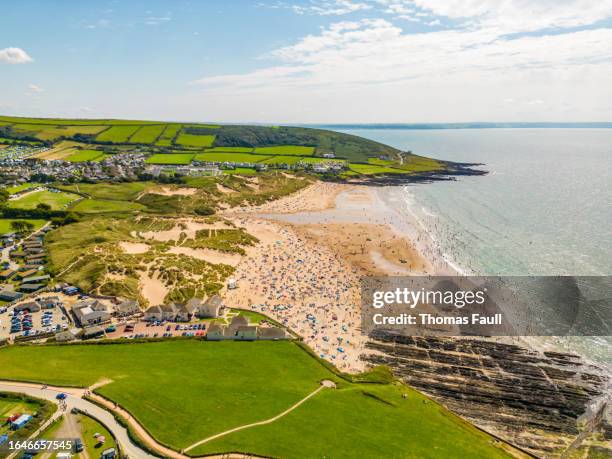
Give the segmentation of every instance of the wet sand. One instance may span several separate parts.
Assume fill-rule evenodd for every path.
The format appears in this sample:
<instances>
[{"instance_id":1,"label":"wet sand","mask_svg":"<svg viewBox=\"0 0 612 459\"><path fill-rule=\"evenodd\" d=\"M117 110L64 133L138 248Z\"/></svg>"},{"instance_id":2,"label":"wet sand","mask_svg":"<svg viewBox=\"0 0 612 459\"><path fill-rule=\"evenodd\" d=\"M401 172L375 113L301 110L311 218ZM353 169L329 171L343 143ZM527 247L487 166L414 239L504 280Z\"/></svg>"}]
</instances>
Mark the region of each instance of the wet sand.
<instances>
[{"instance_id":1,"label":"wet sand","mask_svg":"<svg viewBox=\"0 0 612 459\"><path fill-rule=\"evenodd\" d=\"M260 240L256 246L248 249L247 254L238 265L234 277L237 282L237 289L224 291L226 304L262 312L281 322L300 335L315 352L344 371L355 372L364 370L364 364L360 359L367 337L361 334L360 313L360 277L366 275L402 275L435 273L437 269L412 241L393 224L382 202L371 188L320 182L290 196L255 208L233 209L225 215L236 225L244 228Z\"/></svg>"}]
</instances>

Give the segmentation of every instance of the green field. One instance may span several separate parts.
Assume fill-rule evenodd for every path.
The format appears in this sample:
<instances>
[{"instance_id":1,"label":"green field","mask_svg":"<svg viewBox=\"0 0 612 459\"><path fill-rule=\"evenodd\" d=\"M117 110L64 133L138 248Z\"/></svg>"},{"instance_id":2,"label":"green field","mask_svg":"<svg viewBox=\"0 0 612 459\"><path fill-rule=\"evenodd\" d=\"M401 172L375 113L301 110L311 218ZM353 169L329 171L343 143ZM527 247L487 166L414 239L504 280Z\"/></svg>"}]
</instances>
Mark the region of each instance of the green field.
<instances>
[{"instance_id":1,"label":"green field","mask_svg":"<svg viewBox=\"0 0 612 459\"><path fill-rule=\"evenodd\" d=\"M89 161L100 162L108 156L104 152L97 150L81 150L72 154L66 158L66 161L73 162L84 162Z\"/></svg>"},{"instance_id":2,"label":"green field","mask_svg":"<svg viewBox=\"0 0 612 459\"><path fill-rule=\"evenodd\" d=\"M40 184L38 183L32 183L28 182L15 186L6 188L6 189L10 195L15 194L20 192L23 191L40 186Z\"/></svg>"},{"instance_id":3,"label":"green field","mask_svg":"<svg viewBox=\"0 0 612 459\"><path fill-rule=\"evenodd\" d=\"M281 155L277 156L274 156L261 162L261 163L268 164L285 164L292 165L297 163L301 161L303 158L298 156L286 156Z\"/></svg>"},{"instance_id":4,"label":"green field","mask_svg":"<svg viewBox=\"0 0 612 459\"><path fill-rule=\"evenodd\" d=\"M34 230L40 229L45 223L45 220L33 219L0 219L0 235L12 232L11 226L11 222L16 220L23 221L31 222L34 226Z\"/></svg>"},{"instance_id":5,"label":"green field","mask_svg":"<svg viewBox=\"0 0 612 459\"><path fill-rule=\"evenodd\" d=\"M70 203L80 198L78 195L64 192L54 192L47 190L43 190L41 191L36 191L14 200L9 201L9 207L21 209L34 209L38 204L42 203L50 205L52 210L63 210L67 209Z\"/></svg>"},{"instance_id":6,"label":"green field","mask_svg":"<svg viewBox=\"0 0 612 459\"><path fill-rule=\"evenodd\" d=\"M473 457L494 458L507 456L492 444L492 439L407 387L393 384L353 384L340 379L292 342L213 342L182 340L142 344L43 346L12 346L0 350L0 378L42 382L51 384L88 386L104 378L114 381L100 387L97 392L125 407L160 441L174 448L184 448L203 438L238 426L273 418L316 389L322 379L334 379L339 385L337 389L324 389L288 415L268 425L231 434L190 452L195 455L204 452L243 451L265 456L298 457Z\"/></svg>"},{"instance_id":7,"label":"green field","mask_svg":"<svg viewBox=\"0 0 612 459\"><path fill-rule=\"evenodd\" d=\"M243 168L237 167L239 168L231 169L227 169L223 170L223 174L228 175L257 175L258 173L255 169L249 168Z\"/></svg>"},{"instance_id":8,"label":"green field","mask_svg":"<svg viewBox=\"0 0 612 459\"><path fill-rule=\"evenodd\" d=\"M102 142L123 143L127 143L130 138L141 126L127 125L123 126L113 126L109 128L101 133L96 137L96 141Z\"/></svg>"},{"instance_id":9,"label":"green field","mask_svg":"<svg viewBox=\"0 0 612 459\"><path fill-rule=\"evenodd\" d=\"M251 154L252 153L203 153L195 155L194 160L198 161L209 162L219 162L256 163L261 162L267 160L271 158L270 156Z\"/></svg>"},{"instance_id":10,"label":"green field","mask_svg":"<svg viewBox=\"0 0 612 459\"><path fill-rule=\"evenodd\" d=\"M163 164L184 165L189 164L193 158L195 154L187 153L180 153L176 154L155 154L150 157L146 160L146 163L153 164Z\"/></svg>"},{"instance_id":11,"label":"green field","mask_svg":"<svg viewBox=\"0 0 612 459\"><path fill-rule=\"evenodd\" d=\"M18 398L12 398L10 396L0 398L0 435L9 432L9 425L4 422L6 418L18 413L23 414L32 414L36 412L40 405L22 400Z\"/></svg>"},{"instance_id":12,"label":"green field","mask_svg":"<svg viewBox=\"0 0 612 459\"><path fill-rule=\"evenodd\" d=\"M124 212L132 212L144 210L146 207L140 204L128 201L108 200L84 199L79 202L70 209L74 211L82 213L101 213Z\"/></svg>"},{"instance_id":13,"label":"green field","mask_svg":"<svg viewBox=\"0 0 612 459\"><path fill-rule=\"evenodd\" d=\"M255 148L254 152L260 154L282 155L301 156L312 156L314 153L315 147L303 146L281 145L283 146L275 146L259 147Z\"/></svg>"},{"instance_id":14,"label":"green field","mask_svg":"<svg viewBox=\"0 0 612 459\"><path fill-rule=\"evenodd\" d=\"M367 175L386 174L391 174L406 173L406 171L401 170L394 168L383 166L367 164L350 164L349 166L350 170L359 174Z\"/></svg>"},{"instance_id":15,"label":"green field","mask_svg":"<svg viewBox=\"0 0 612 459\"><path fill-rule=\"evenodd\" d=\"M140 127L132 136L129 141L130 143L134 143L151 144L155 142L165 129L166 125L149 125Z\"/></svg>"},{"instance_id":16,"label":"green field","mask_svg":"<svg viewBox=\"0 0 612 459\"><path fill-rule=\"evenodd\" d=\"M196 135L190 134L180 133L177 138L175 142L177 145L181 145L191 147L211 147L215 139L215 135Z\"/></svg>"},{"instance_id":17,"label":"green field","mask_svg":"<svg viewBox=\"0 0 612 459\"><path fill-rule=\"evenodd\" d=\"M205 149L205 152L215 152L236 153L248 153L253 152L254 148L248 147L212 147L214 148L209 148Z\"/></svg>"},{"instance_id":18,"label":"green field","mask_svg":"<svg viewBox=\"0 0 612 459\"><path fill-rule=\"evenodd\" d=\"M81 430L81 436L86 451L87 451L89 458L93 458L100 457L101 452L109 448L113 448L117 449L117 445L114 439L108 430L104 426L94 419L88 416L81 414L77 415L77 421ZM105 443L100 445L94 435L99 434L105 437Z\"/></svg>"},{"instance_id":19,"label":"green field","mask_svg":"<svg viewBox=\"0 0 612 459\"><path fill-rule=\"evenodd\" d=\"M58 188L68 192L82 193L95 199L110 200L117 200L128 201L133 200L148 189L155 185L145 182L128 182L116 184L105 183L89 184L83 183L71 185L63 185Z\"/></svg>"},{"instance_id":20,"label":"green field","mask_svg":"<svg viewBox=\"0 0 612 459\"><path fill-rule=\"evenodd\" d=\"M33 134L37 138L43 140L55 140L61 137L71 137L76 134L95 135L102 131L106 127L101 125L88 125L84 126L74 125L70 126L66 125L55 125L27 124L14 124L12 127L16 132L24 134Z\"/></svg>"},{"instance_id":21,"label":"green field","mask_svg":"<svg viewBox=\"0 0 612 459\"><path fill-rule=\"evenodd\" d=\"M155 145L160 146L171 146L173 140L180 130L182 125L174 124L172 125L167 125L165 129L159 138Z\"/></svg>"}]
</instances>

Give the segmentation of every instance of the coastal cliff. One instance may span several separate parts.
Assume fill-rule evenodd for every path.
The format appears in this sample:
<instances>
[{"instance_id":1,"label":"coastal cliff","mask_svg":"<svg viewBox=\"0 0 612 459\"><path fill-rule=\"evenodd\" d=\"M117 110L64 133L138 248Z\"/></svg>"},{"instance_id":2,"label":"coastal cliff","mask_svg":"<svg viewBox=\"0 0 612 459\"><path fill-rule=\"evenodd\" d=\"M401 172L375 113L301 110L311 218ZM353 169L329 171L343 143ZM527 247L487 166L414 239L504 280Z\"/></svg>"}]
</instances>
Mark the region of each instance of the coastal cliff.
<instances>
[{"instance_id":1,"label":"coastal cliff","mask_svg":"<svg viewBox=\"0 0 612 459\"><path fill-rule=\"evenodd\" d=\"M609 379L598 368L585 363L577 355L552 352L537 352L515 345L478 339L407 337L377 331L366 345L367 352L361 358L371 365L388 365L398 378L433 398L479 427L539 457L591 457L590 453L607 455L612 453L611 430L606 414L606 401Z\"/></svg>"}]
</instances>

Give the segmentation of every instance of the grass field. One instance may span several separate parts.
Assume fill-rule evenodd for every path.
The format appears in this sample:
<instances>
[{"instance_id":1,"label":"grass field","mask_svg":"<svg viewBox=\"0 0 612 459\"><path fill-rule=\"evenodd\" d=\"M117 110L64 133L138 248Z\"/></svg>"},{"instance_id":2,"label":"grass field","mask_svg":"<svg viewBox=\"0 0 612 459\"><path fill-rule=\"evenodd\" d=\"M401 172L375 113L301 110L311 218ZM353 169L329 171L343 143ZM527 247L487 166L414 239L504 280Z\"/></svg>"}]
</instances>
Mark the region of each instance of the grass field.
<instances>
[{"instance_id":1,"label":"grass field","mask_svg":"<svg viewBox=\"0 0 612 459\"><path fill-rule=\"evenodd\" d=\"M109 448L113 448L117 449L116 443L109 431L104 426L94 419L88 416L81 414L77 415L77 421L81 430L81 436L86 451L87 451L89 458L95 458L100 457L101 452ZM94 435L99 434L105 437L105 443L100 445Z\"/></svg>"},{"instance_id":2,"label":"grass field","mask_svg":"<svg viewBox=\"0 0 612 459\"><path fill-rule=\"evenodd\" d=\"M187 153L179 153L175 154L155 154L150 157L146 160L146 163L153 164L169 164L182 165L189 164L193 158L195 154Z\"/></svg>"},{"instance_id":3,"label":"grass field","mask_svg":"<svg viewBox=\"0 0 612 459\"><path fill-rule=\"evenodd\" d=\"M74 211L82 213L102 213L125 212L132 212L144 210L146 207L137 203L127 201L109 200L85 199L79 202L70 209Z\"/></svg>"},{"instance_id":4,"label":"grass field","mask_svg":"<svg viewBox=\"0 0 612 459\"><path fill-rule=\"evenodd\" d=\"M96 140L102 142L123 143L127 143L130 138L141 126L135 126L125 125L123 126L113 126L104 131L96 137Z\"/></svg>"},{"instance_id":5,"label":"grass field","mask_svg":"<svg viewBox=\"0 0 612 459\"><path fill-rule=\"evenodd\" d=\"M87 184L83 183L71 185L63 185L59 188L68 192L82 193L95 199L128 201L133 200L142 193L155 185L145 182L126 182L128 183L111 184L107 183Z\"/></svg>"},{"instance_id":6,"label":"grass field","mask_svg":"<svg viewBox=\"0 0 612 459\"><path fill-rule=\"evenodd\" d=\"M205 152L215 152L236 153L248 153L253 152L254 148L248 147L211 147L213 148L209 148L205 149Z\"/></svg>"},{"instance_id":7,"label":"grass field","mask_svg":"<svg viewBox=\"0 0 612 459\"><path fill-rule=\"evenodd\" d=\"M359 174L367 175L384 174L389 174L406 173L406 171L401 170L385 166L366 164L350 164L349 166L350 170Z\"/></svg>"},{"instance_id":8,"label":"grass field","mask_svg":"<svg viewBox=\"0 0 612 459\"><path fill-rule=\"evenodd\" d=\"M284 146L279 146L259 147L255 148L254 152L260 154L282 155L301 156L312 156L314 153L315 147L302 146L282 145Z\"/></svg>"},{"instance_id":9,"label":"grass field","mask_svg":"<svg viewBox=\"0 0 612 459\"><path fill-rule=\"evenodd\" d=\"M75 125L70 126L66 125L56 125L24 124L16 124L12 126L14 130L21 133L33 133L38 139L45 140L54 140L63 137L70 137L76 134L84 134L93 135L97 134L107 127L100 125L81 126Z\"/></svg>"},{"instance_id":10,"label":"grass field","mask_svg":"<svg viewBox=\"0 0 612 459\"><path fill-rule=\"evenodd\" d=\"M196 135L190 134L180 133L177 138L175 142L178 145L193 147L211 147L215 139L215 135Z\"/></svg>"},{"instance_id":11,"label":"grass field","mask_svg":"<svg viewBox=\"0 0 612 459\"><path fill-rule=\"evenodd\" d=\"M252 153L219 153L216 152L212 153L203 153L195 155L195 161L212 162L233 162L256 163L261 162L267 160L271 158L271 156L251 154Z\"/></svg>"},{"instance_id":12,"label":"grass field","mask_svg":"<svg viewBox=\"0 0 612 459\"><path fill-rule=\"evenodd\" d=\"M261 162L265 164L287 164L291 165L299 162L304 158L297 156L290 156L280 155L278 156L274 156Z\"/></svg>"},{"instance_id":13,"label":"grass field","mask_svg":"<svg viewBox=\"0 0 612 459\"><path fill-rule=\"evenodd\" d=\"M54 192L47 190L37 191L32 193L11 201L9 203L9 207L23 209L33 209L40 203L42 203L50 205L52 210L64 210L74 201L80 198L78 195L70 193L58 192Z\"/></svg>"},{"instance_id":14,"label":"grass field","mask_svg":"<svg viewBox=\"0 0 612 459\"><path fill-rule=\"evenodd\" d=\"M11 226L11 222L16 220L23 221L31 222L34 226L35 231L40 228L45 224L45 220L35 219L0 219L0 235L12 232Z\"/></svg>"},{"instance_id":15,"label":"grass field","mask_svg":"<svg viewBox=\"0 0 612 459\"><path fill-rule=\"evenodd\" d=\"M226 169L228 170L223 170L223 174L228 175L258 175L258 173L256 170L249 168L236 168L232 170Z\"/></svg>"},{"instance_id":16,"label":"grass field","mask_svg":"<svg viewBox=\"0 0 612 459\"><path fill-rule=\"evenodd\" d=\"M151 125L147 126L142 126L134 133L130 139L130 143L134 143L151 144L155 142L165 129L166 125Z\"/></svg>"},{"instance_id":17,"label":"grass field","mask_svg":"<svg viewBox=\"0 0 612 459\"><path fill-rule=\"evenodd\" d=\"M0 435L4 434L9 431L9 425L4 423L5 419L12 415L19 413L22 414L34 414L39 407L39 405L15 398L0 398Z\"/></svg>"},{"instance_id":18,"label":"grass field","mask_svg":"<svg viewBox=\"0 0 612 459\"><path fill-rule=\"evenodd\" d=\"M40 184L38 183L33 183L27 182L29 183L25 183L15 186L6 188L7 191L10 195L18 193L22 191L23 191L40 186Z\"/></svg>"},{"instance_id":19,"label":"grass field","mask_svg":"<svg viewBox=\"0 0 612 459\"><path fill-rule=\"evenodd\" d=\"M104 160L108 156L104 152L97 150L79 150L64 159L67 161L72 162L80 162L93 161L98 162Z\"/></svg>"},{"instance_id":20,"label":"grass field","mask_svg":"<svg viewBox=\"0 0 612 459\"><path fill-rule=\"evenodd\" d=\"M491 444L491 439L409 388L400 385L354 384L341 380L292 342L210 342L190 340L140 344L44 346L12 346L0 350L0 378L24 380L60 385L88 386L104 377L113 380L96 391L125 407L160 441L174 448L183 448L203 438L238 426L271 418L280 413L316 389L322 379L333 379L339 384L338 389L325 389L285 417L269 425L245 430L222 438L190 452L240 450L265 456L298 457L505 457L504 453Z\"/></svg>"},{"instance_id":21,"label":"grass field","mask_svg":"<svg viewBox=\"0 0 612 459\"><path fill-rule=\"evenodd\" d=\"M172 141L181 129L181 125L174 124L172 125L167 125L165 129L159 138L155 145L160 146L172 146Z\"/></svg>"}]
</instances>

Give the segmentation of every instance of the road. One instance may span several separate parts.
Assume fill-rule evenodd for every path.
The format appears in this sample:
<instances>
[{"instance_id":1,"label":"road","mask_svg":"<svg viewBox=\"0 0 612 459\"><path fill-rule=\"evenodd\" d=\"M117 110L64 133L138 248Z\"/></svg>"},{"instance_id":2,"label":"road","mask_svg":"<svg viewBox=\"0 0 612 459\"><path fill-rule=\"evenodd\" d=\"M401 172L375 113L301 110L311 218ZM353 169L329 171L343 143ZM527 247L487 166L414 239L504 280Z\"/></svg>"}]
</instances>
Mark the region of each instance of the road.
<instances>
[{"instance_id":1,"label":"road","mask_svg":"<svg viewBox=\"0 0 612 459\"><path fill-rule=\"evenodd\" d=\"M31 396L47 400L57 404L56 395L61 392L65 393L69 396L66 399L66 411L76 408L81 411L93 417L106 426L114 436L127 457L131 459L155 459L156 457L146 452L131 442L126 429L119 424L111 413L88 401L82 398L85 392L85 389L67 388L60 388L48 386L44 389L40 384L34 384L4 381L0 381L0 391L5 392L13 392L24 393ZM62 411L59 407L55 416L62 415Z\"/></svg>"}]
</instances>

